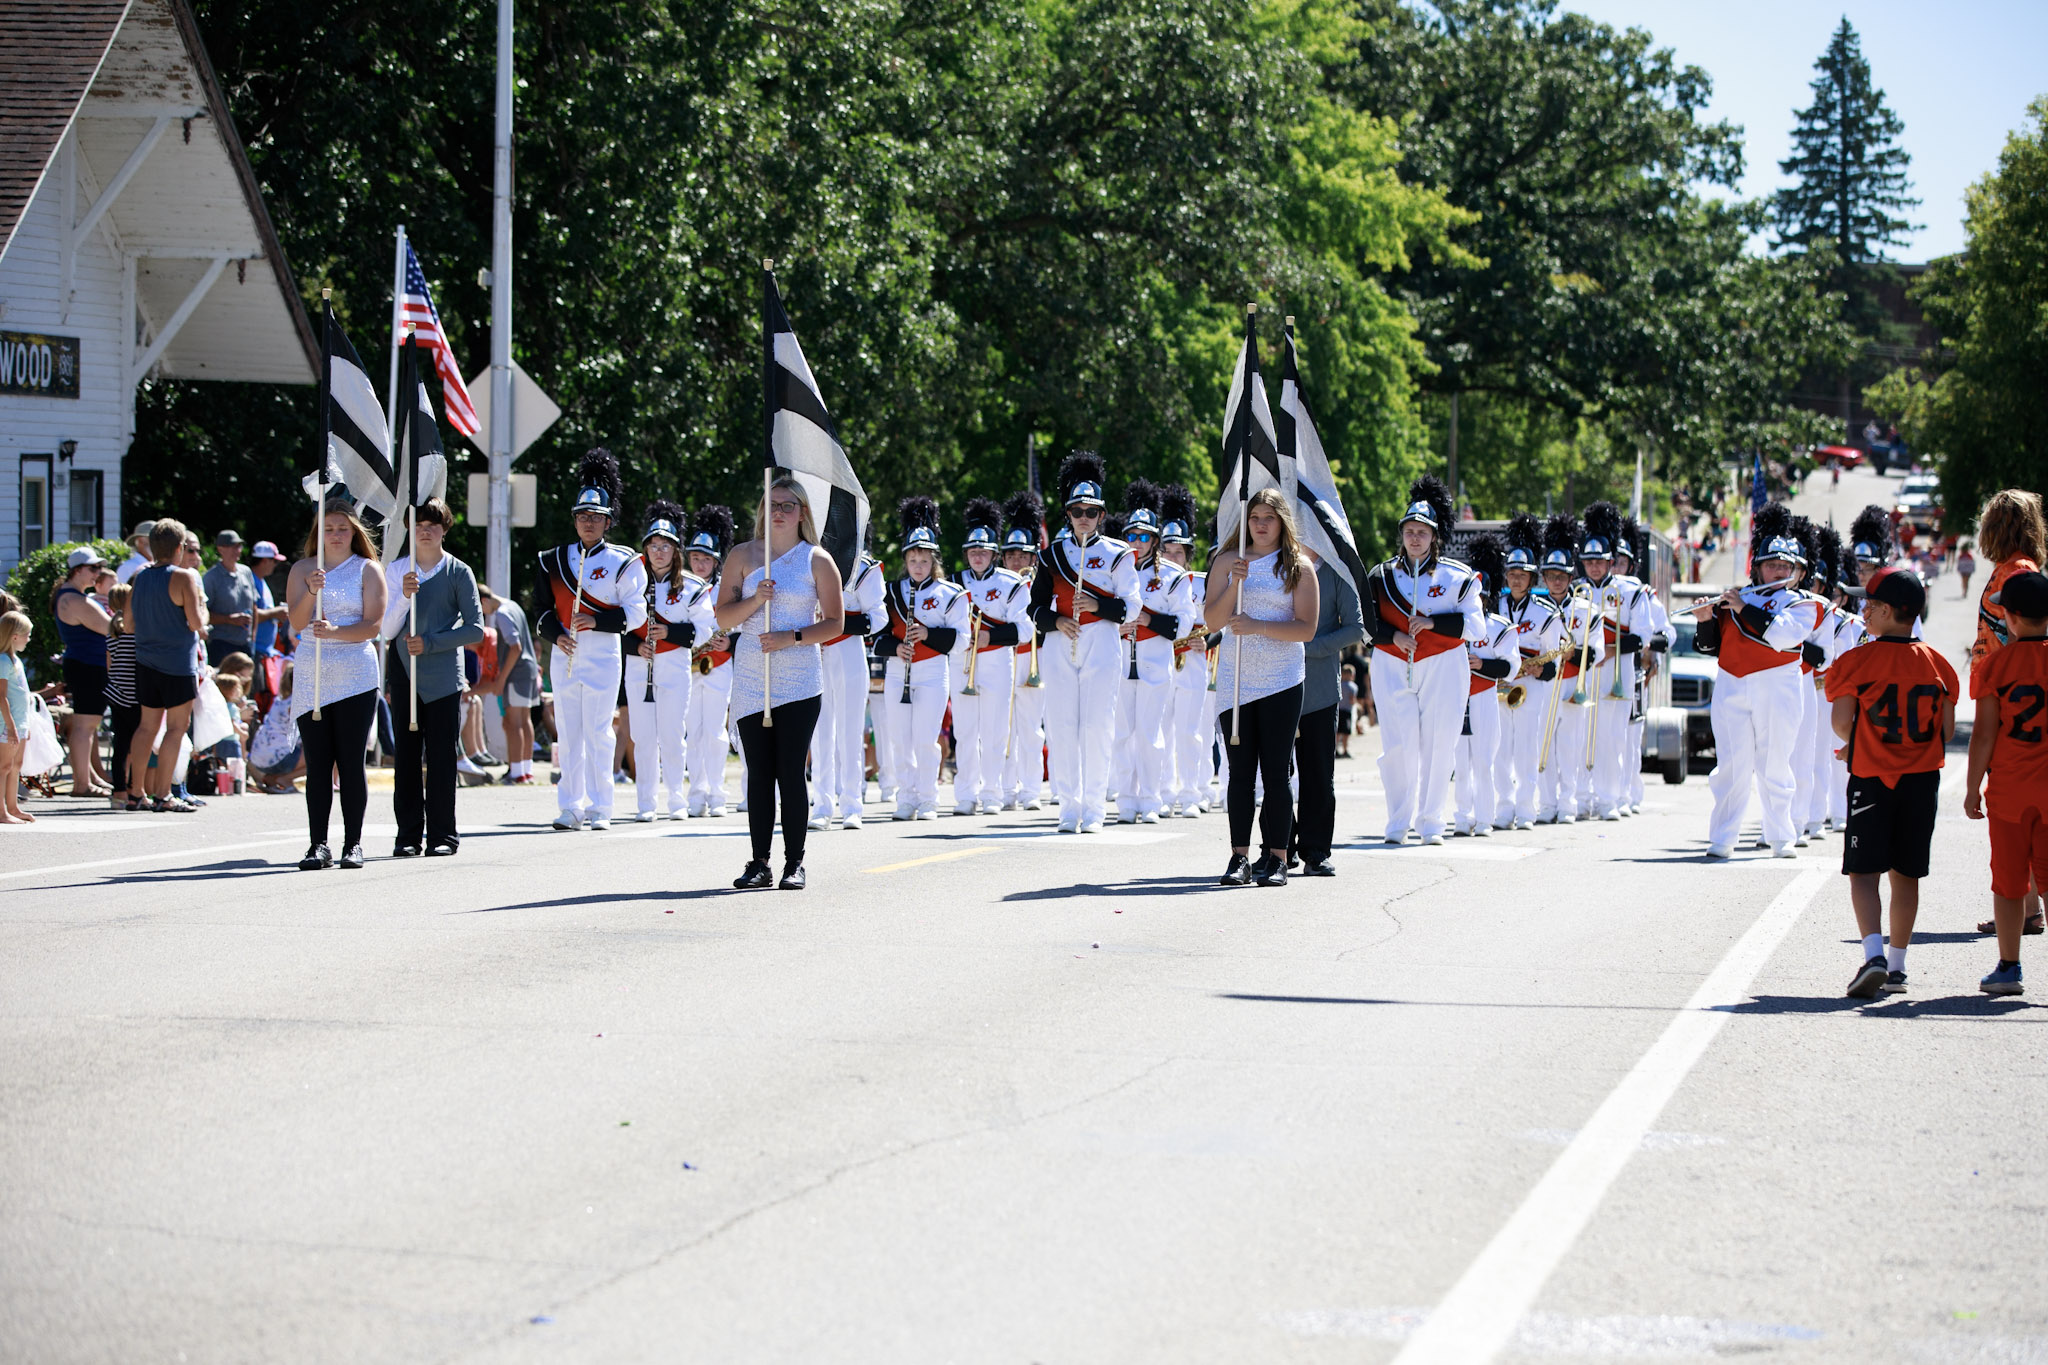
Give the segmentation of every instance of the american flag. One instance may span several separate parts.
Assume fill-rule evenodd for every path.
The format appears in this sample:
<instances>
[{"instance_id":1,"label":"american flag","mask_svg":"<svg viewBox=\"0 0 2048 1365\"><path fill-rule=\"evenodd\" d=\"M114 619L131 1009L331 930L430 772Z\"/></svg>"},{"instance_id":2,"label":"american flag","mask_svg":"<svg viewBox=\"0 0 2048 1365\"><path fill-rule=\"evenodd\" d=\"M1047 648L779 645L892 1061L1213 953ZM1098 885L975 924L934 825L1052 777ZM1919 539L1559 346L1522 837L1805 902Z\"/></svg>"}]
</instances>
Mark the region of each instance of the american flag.
<instances>
[{"instance_id":1,"label":"american flag","mask_svg":"<svg viewBox=\"0 0 2048 1365\"><path fill-rule=\"evenodd\" d=\"M401 302L401 324L412 324L416 341L432 351L436 370L441 380L446 417L457 430L468 436L478 436L481 424L445 337L419 261L408 240L406 250L404 293Z\"/></svg>"}]
</instances>

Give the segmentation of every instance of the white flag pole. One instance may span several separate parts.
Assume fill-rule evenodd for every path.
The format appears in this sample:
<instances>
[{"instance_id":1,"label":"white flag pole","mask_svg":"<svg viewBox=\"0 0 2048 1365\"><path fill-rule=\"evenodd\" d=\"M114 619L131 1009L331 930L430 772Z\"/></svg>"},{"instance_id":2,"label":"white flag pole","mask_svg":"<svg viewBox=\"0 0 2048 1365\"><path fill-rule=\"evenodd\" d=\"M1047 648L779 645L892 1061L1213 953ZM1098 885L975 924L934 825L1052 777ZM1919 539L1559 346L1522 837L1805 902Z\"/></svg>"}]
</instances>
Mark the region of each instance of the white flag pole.
<instances>
[{"instance_id":1,"label":"white flag pole","mask_svg":"<svg viewBox=\"0 0 2048 1365\"><path fill-rule=\"evenodd\" d=\"M769 506L774 470L774 366L773 339L768 327L767 292L772 287L774 260L764 257L762 264L764 278L762 300L763 314L764 454L763 479L763 496L761 506L762 573L764 582L771 581L773 560L772 543L772 514ZM770 658L764 646L765 635L772 623L772 612L763 606L761 635L756 641L762 664L762 727L773 727L770 685Z\"/></svg>"},{"instance_id":2,"label":"white flag pole","mask_svg":"<svg viewBox=\"0 0 2048 1365\"><path fill-rule=\"evenodd\" d=\"M769 506L774 472L772 465L763 465L764 488L762 505L763 523L762 555L764 581L772 581L773 554L772 541L772 512ZM764 728L773 728L772 706L770 700L770 656L765 648L765 634L772 626L772 600L762 608L762 634L757 638L762 660L762 724Z\"/></svg>"},{"instance_id":3,"label":"white flag pole","mask_svg":"<svg viewBox=\"0 0 2048 1365\"><path fill-rule=\"evenodd\" d=\"M1240 396L1240 414L1246 431L1240 449L1240 514L1237 552L1241 563L1245 560L1247 547L1249 453L1250 424L1253 417L1252 402L1251 340L1255 324L1256 304L1247 306L1247 331L1246 368ZM1242 671L1242 630L1233 631L1234 656L1232 721L1229 743L1234 746L1239 744ZM1245 578L1240 576L1236 582L1234 615L1242 615Z\"/></svg>"},{"instance_id":4,"label":"white flag pole","mask_svg":"<svg viewBox=\"0 0 2048 1365\"><path fill-rule=\"evenodd\" d=\"M403 320L403 301L405 281L405 266L408 240L405 227L401 223L396 232L389 371L389 384L387 390L387 431L395 433L397 429L399 364L400 351L406 332ZM406 491L402 486L401 495Z\"/></svg>"},{"instance_id":5,"label":"white flag pole","mask_svg":"<svg viewBox=\"0 0 2048 1365\"><path fill-rule=\"evenodd\" d=\"M324 519L330 463L329 442L329 414L331 362L328 352L329 325L327 316L331 308L331 289L323 287L321 293L323 305L321 325L321 370L319 378L319 461L318 492L313 513L313 529L316 548L316 565L323 582L323 588L315 591L308 627L315 627L323 618L324 574L326 569L324 543ZM314 703L311 716L317 721L321 719L320 691L321 639L316 627L314 635L312 681ZM318 780L327 781L329 776L323 773Z\"/></svg>"}]
</instances>

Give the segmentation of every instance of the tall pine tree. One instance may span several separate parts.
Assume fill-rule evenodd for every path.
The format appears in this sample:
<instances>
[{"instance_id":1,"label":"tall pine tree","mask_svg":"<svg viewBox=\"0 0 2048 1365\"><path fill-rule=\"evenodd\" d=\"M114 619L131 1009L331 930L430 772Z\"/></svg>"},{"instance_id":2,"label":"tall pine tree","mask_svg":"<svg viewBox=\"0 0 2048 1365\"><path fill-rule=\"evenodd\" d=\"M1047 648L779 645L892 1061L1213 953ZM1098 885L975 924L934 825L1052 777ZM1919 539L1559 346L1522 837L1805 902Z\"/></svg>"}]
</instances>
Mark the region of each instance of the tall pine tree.
<instances>
[{"instance_id":1,"label":"tall pine tree","mask_svg":"<svg viewBox=\"0 0 2048 1365\"><path fill-rule=\"evenodd\" d=\"M1794 154L1778 164L1796 183L1773 196L1780 247L1827 256L1829 287L1843 295L1843 318L1863 342L1861 357L1835 379L1846 439L1854 440L1854 398L1858 389L1891 367L1889 357L1910 340L1911 328L1893 322L1879 300L1879 288L1897 283L1897 274L1886 265L1885 248L1902 245L1913 226L1900 214L1917 205L1906 173L1911 157L1898 143L1904 126L1874 83L1856 31L1844 16L1815 67L1812 105L1795 113Z\"/></svg>"}]
</instances>

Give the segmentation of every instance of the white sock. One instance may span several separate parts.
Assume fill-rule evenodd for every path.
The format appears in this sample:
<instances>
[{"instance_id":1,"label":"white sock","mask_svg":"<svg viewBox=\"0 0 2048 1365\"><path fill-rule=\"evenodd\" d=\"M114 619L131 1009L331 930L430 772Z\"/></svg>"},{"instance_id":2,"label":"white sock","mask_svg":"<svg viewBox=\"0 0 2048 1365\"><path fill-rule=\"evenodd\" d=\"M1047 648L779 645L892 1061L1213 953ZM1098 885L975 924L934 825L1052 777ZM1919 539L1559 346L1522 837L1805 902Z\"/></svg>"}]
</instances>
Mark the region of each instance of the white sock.
<instances>
[{"instance_id":1,"label":"white sock","mask_svg":"<svg viewBox=\"0 0 2048 1365\"><path fill-rule=\"evenodd\" d=\"M1905 969L1907 946L1889 946L1886 951L1889 972L1903 973Z\"/></svg>"},{"instance_id":2,"label":"white sock","mask_svg":"<svg viewBox=\"0 0 2048 1365\"><path fill-rule=\"evenodd\" d=\"M1882 934L1877 932L1864 936L1862 943L1863 954L1866 961L1871 958L1884 956L1886 952Z\"/></svg>"},{"instance_id":3,"label":"white sock","mask_svg":"<svg viewBox=\"0 0 2048 1365\"><path fill-rule=\"evenodd\" d=\"M514 776L523 776L531 771L531 760L522 760L512 763L511 768Z\"/></svg>"}]
</instances>

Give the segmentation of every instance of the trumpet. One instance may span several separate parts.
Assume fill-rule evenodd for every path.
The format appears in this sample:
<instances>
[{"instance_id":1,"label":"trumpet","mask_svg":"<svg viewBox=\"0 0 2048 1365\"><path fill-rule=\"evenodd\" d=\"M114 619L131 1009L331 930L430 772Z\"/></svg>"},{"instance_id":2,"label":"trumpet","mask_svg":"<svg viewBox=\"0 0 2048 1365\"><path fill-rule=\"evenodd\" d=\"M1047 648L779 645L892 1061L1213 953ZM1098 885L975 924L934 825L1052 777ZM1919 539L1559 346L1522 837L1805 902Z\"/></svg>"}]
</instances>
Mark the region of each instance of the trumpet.
<instances>
[{"instance_id":1,"label":"trumpet","mask_svg":"<svg viewBox=\"0 0 2048 1365\"><path fill-rule=\"evenodd\" d=\"M722 648L720 635L713 635L705 644L693 647L691 651L691 671L698 675L707 676L714 670L714 660L709 656Z\"/></svg>"},{"instance_id":2,"label":"trumpet","mask_svg":"<svg viewBox=\"0 0 2048 1365\"><path fill-rule=\"evenodd\" d=\"M1189 635L1174 642L1173 666L1176 672L1184 668L1186 659L1193 646L1206 639L1206 631L1198 629Z\"/></svg>"},{"instance_id":3,"label":"trumpet","mask_svg":"<svg viewBox=\"0 0 2048 1365\"><path fill-rule=\"evenodd\" d=\"M1527 702L1529 689L1525 682L1518 680L1505 680L1495 685L1501 704L1510 709L1518 708ZM1562 645L1555 649L1532 656L1524 662L1524 667L1534 667L1539 668L1560 658L1568 651L1570 645Z\"/></svg>"}]
</instances>

